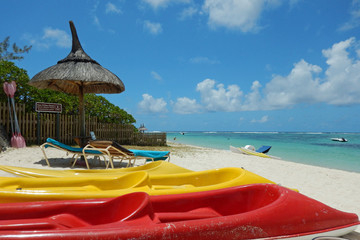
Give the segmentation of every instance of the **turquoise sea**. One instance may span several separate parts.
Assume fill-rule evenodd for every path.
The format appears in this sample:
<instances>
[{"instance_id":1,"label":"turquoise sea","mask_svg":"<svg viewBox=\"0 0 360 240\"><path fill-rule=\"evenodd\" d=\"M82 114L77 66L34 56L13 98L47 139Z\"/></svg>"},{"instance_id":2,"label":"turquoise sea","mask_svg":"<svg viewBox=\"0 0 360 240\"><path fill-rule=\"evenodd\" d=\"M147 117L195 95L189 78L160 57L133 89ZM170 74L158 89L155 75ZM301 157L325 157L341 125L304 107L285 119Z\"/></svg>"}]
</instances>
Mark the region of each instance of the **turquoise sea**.
<instances>
[{"instance_id":1,"label":"turquoise sea","mask_svg":"<svg viewBox=\"0 0 360 240\"><path fill-rule=\"evenodd\" d=\"M324 167L343 170L353 172L360 172L360 133L320 133L284 132L181 132L167 132L167 140L173 142L211 148L229 150L230 145L238 147L248 145L253 145L256 149L263 145L271 145L272 147L268 154L282 158L283 160ZM331 138L338 138L341 137L346 138L349 142L340 142L332 141Z\"/></svg>"}]
</instances>

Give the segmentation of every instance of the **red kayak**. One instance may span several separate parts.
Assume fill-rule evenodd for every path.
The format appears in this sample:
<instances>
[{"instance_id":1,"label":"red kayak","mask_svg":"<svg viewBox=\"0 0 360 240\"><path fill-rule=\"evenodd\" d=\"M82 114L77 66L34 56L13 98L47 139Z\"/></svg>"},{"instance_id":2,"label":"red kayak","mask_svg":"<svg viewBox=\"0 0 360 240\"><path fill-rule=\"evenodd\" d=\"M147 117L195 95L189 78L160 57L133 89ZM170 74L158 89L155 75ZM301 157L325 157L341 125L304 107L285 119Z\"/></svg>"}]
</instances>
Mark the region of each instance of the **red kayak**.
<instances>
[{"instance_id":1,"label":"red kayak","mask_svg":"<svg viewBox=\"0 0 360 240\"><path fill-rule=\"evenodd\" d=\"M322 203L291 190L274 184L253 184L204 192L170 195L150 196L142 192L133 193L110 199L75 200L0 204L0 239L167 239L192 239L196 240L223 239L308 239L324 236L342 236L354 230L360 223L357 215L340 211L327 206Z\"/></svg>"}]
</instances>

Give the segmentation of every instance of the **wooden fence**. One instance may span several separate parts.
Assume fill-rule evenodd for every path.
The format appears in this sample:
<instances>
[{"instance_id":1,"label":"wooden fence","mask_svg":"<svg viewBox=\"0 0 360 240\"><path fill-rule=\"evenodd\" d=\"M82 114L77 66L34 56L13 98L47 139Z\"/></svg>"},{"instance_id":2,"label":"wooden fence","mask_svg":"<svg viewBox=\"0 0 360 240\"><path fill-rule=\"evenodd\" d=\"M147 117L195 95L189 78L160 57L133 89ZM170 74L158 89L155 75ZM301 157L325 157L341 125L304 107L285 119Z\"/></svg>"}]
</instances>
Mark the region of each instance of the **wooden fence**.
<instances>
[{"instance_id":1,"label":"wooden fence","mask_svg":"<svg viewBox=\"0 0 360 240\"><path fill-rule=\"evenodd\" d=\"M36 144L41 144L46 141L47 138L54 138L66 144L73 145L75 144L74 137L79 136L80 131L79 124L79 119L77 115L72 115L45 113L25 113L25 104L16 104L16 108L17 116L22 136L25 138L27 145ZM86 120L86 132L94 131L97 139L103 139L116 141L121 144L149 146L162 146L166 145L166 133L146 133L134 132L134 127L131 125L127 125L108 123L99 123L96 117L88 117ZM3 125L8 136L11 137L11 125L7 103L0 102L0 125Z\"/></svg>"}]
</instances>

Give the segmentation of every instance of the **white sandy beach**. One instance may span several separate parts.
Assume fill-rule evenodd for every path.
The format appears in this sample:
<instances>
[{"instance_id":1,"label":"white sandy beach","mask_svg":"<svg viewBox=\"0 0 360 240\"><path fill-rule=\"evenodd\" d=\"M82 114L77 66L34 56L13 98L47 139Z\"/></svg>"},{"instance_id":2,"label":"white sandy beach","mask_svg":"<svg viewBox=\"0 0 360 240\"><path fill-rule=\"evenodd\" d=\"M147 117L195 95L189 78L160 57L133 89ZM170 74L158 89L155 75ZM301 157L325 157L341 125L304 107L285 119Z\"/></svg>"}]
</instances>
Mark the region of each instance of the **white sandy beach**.
<instances>
[{"instance_id":1,"label":"white sandy beach","mask_svg":"<svg viewBox=\"0 0 360 240\"><path fill-rule=\"evenodd\" d=\"M334 208L344 211L356 213L360 217L360 173L356 173L301 164L272 159L244 155L231 152L227 150L219 150L189 146L169 142L171 154L171 162L180 166L196 171L203 170L226 167L242 167L257 174L267 178L284 186L298 189L303 194L320 201ZM20 149L9 148L7 151L0 153L0 165L6 165L37 168L51 168L47 166L42 153L39 147L28 147ZM52 165L51 169L61 170L70 168L70 157L63 152L55 149L47 149L48 156ZM15 177L8 173L0 171L0 176ZM360 239L360 235L356 234L348 239ZM360 228L357 228L357 232L360 232ZM137 162L142 164L142 161Z\"/></svg>"}]
</instances>

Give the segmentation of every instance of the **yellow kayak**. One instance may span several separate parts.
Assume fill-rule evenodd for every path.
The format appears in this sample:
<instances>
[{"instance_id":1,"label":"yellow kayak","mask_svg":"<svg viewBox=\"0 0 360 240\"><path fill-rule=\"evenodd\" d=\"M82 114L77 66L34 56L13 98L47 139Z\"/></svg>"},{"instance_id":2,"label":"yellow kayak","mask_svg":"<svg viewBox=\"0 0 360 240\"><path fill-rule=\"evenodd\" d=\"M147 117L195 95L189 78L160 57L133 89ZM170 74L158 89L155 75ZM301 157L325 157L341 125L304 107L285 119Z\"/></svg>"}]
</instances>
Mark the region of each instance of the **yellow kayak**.
<instances>
[{"instance_id":1,"label":"yellow kayak","mask_svg":"<svg viewBox=\"0 0 360 240\"><path fill-rule=\"evenodd\" d=\"M13 174L24 177L34 177L38 178L51 177L83 177L94 176L95 173L97 177L98 176L117 176L128 173L132 172L141 171L146 171L151 175L168 174L181 173L192 172L191 170L181 167L169 162L165 161L156 161L141 166L135 167L124 168L114 169L97 169L85 170L81 169L81 170L76 169L70 170L56 170L46 169L26 168L22 167L8 166L0 165L0 170Z\"/></svg>"},{"instance_id":2,"label":"yellow kayak","mask_svg":"<svg viewBox=\"0 0 360 240\"><path fill-rule=\"evenodd\" d=\"M139 171L125 174L115 177L75 177L53 178L22 178L4 177L0 178L0 203L15 202L40 201L74 199L79 199L106 198L118 196L133 192L146 192L151 195L159 195L176 194L205 191L255 183L274 183L274 182L246 170L239 168L222 168L213 170L165 175L150 175L144 171Z\"/></svg>"}]
</instances>

